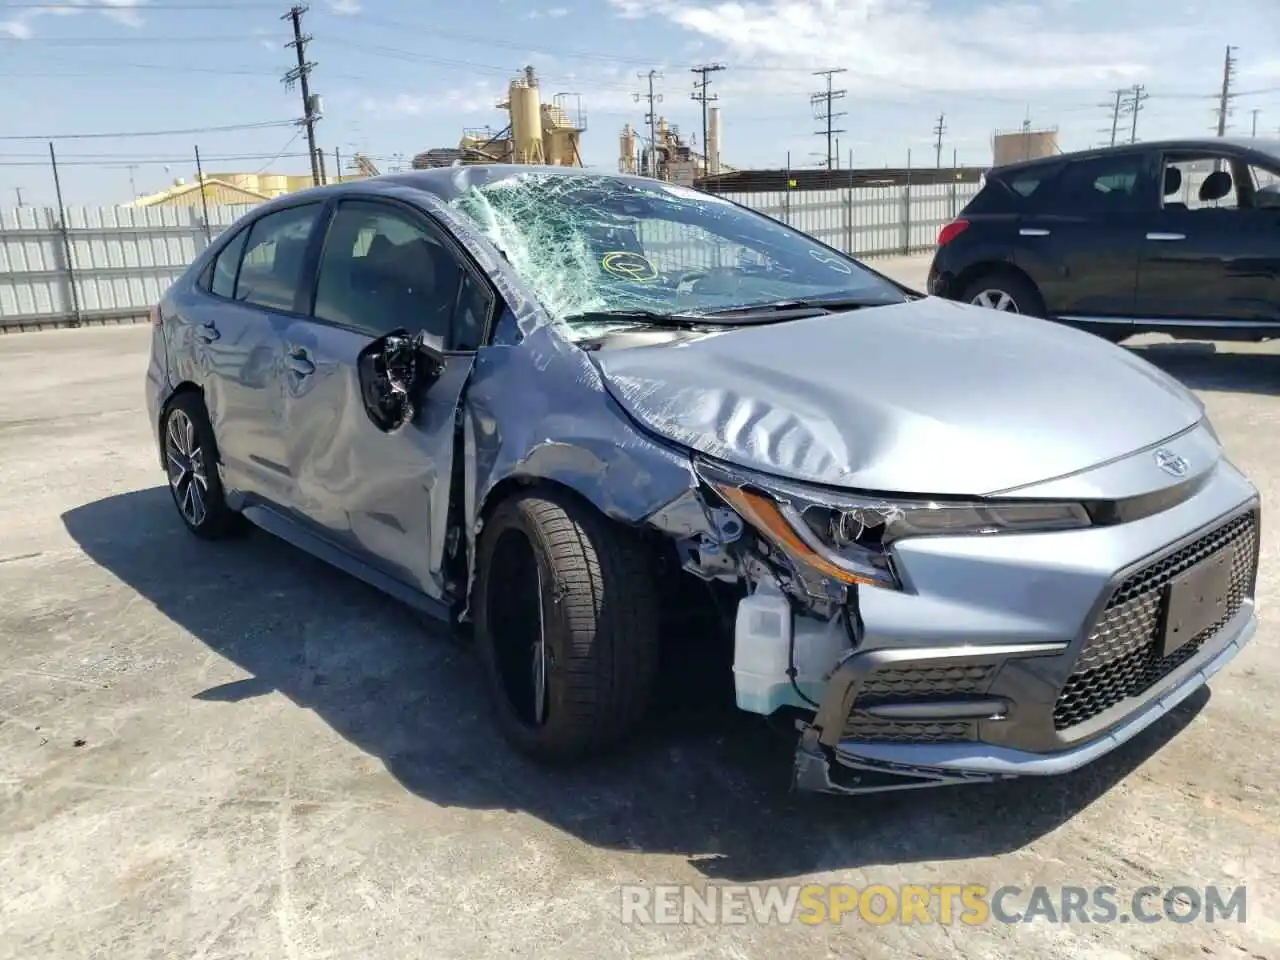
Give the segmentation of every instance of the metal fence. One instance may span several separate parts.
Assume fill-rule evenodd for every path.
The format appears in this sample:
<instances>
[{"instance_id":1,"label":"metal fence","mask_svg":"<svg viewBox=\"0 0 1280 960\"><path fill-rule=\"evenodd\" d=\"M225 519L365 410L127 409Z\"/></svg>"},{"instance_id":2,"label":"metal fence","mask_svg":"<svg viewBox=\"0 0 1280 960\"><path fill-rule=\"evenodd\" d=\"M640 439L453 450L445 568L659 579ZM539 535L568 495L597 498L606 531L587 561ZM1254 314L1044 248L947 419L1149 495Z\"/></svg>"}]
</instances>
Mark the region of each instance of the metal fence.
<instances>
[{"instance_id":1,"label":"metal fence","mask_svg":"<svg viewBox=\"0 0 1280 960\"><path fill-rule=\"evenodd\" d=\"M981 189L977 183L943 184L733 193L724 192L723 196L797 228L829 245L858 257L911 253L932 250L939 232Z\"/></svg>"},{"instance_id":2,"label":"metal fence","mask_svg":"<svg viewBox=\"0 0 1280 960\"><path fill-rule=\"evenodd\" d=\"M0 332L51 326L128 322L144 319L168 286L209 242L251 206L210 206L207 229L201 207L139 207L67 208L62 218L54 208L23 207L0 210ZM918 185L724 194L729 198L791 225L857 257L931 250L939 229L976 194L977 184Z\"/></svg>"},{"instance_id":3,"label":"metal fence","mask_svg":"<svg viewBox=\"0 0 1280 960\"><path fill-rule=\"evenodd\" d=\"M247 206L210 206L207 230L200 207L102 208L67 208L61 218L55 208L23 207L0 210L0 330L142 320L168 287L208 242L251 207Z\"/></svg>"}]
</instances>

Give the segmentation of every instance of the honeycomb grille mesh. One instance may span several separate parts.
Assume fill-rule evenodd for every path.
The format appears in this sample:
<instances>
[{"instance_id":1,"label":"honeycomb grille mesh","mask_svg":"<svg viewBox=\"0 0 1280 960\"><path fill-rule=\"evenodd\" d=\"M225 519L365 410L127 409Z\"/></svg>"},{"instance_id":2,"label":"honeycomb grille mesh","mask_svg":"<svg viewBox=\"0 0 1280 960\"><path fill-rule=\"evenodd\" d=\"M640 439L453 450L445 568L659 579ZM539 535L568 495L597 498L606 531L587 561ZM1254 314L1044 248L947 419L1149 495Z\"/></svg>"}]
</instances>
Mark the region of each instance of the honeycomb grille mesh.
<instances>
[{"instance_id":1,"label":"honeycomb grille mesh","mask_svg":"<svg viewBox=\"0 0 1280 960\"><path fill-rule=\"evenodd\" d=\"M995 669L996 664L916 665L883 668L870 675L859 688L857 707L861 708L879 702L924 702L977 696L985 692ZM976 739L976 725L970 721L900 721L871 717L855 709L845 726L844 738L873 742L962 742Z\"/></svg>"},{"instance_id":2,"label":"honeycomb grille mesh","mask_svg":"<svg viewBox=\"0 0 1280 960\"><path fill-rule=\"evenodd\" d=\"M1139 695L1188 660L1240 609L1252 589L1258 558L1258 525L1256 511L1237 517L1189 545L1145 567L1124 581L1113 595L1083 645L1073 670L1055 704L1054 717L1055 729L1064 730L1085 722L1130 697ZM1226 613L1220 621L1165 658L1158 655L1160 619L1165 587L1178 575L1220 550L1231 550L1231 577Z\"/></svg>"}]
</instances>

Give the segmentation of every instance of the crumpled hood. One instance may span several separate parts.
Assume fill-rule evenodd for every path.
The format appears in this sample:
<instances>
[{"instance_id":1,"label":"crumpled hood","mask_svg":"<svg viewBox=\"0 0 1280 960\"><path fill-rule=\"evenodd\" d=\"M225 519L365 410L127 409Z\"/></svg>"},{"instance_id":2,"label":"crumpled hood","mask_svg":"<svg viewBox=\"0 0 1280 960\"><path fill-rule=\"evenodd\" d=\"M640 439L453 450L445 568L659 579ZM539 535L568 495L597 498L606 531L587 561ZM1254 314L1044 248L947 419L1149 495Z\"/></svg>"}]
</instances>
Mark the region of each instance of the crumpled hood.
<instances>
[{"instance_id":1,"label":"crumpled hood","mask_svg":"<svg viewBox=\"0 0 1280 960\"><path fill-rule=\"evenodd\" d=\"M1094 336L1050 322L929 298L902 304L727 331L676 344L600 351L594 354L612 394L632 417L654 432L710 456L775 475L822 484L885 492L983 496L1077 472L1162 441L1196 423L1203 414L1195 395L1153 365Z\"/></svg>"}]
</instances>

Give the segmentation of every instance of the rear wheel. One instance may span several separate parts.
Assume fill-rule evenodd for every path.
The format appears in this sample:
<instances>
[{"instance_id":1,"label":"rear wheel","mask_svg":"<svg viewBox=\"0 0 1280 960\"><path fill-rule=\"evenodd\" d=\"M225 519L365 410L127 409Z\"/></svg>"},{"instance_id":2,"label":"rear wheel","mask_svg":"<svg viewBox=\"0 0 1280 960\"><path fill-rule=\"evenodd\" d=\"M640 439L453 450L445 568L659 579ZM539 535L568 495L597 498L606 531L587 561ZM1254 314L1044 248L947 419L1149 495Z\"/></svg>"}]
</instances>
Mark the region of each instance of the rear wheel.
<instances>
[{"instance_id":1,"label":"rear wheel","mask_svg":"<svg viewBox=\"0 0 1280 960\"><path fill-rule=\"evenodd\" d=\"M203 401L197 393L187 392L176 396L165 410L161 426L161 435L170 490L179 515L189 530L202 538L214 539L230 534L238 528L240 517L226 505L221 481L217 471L218 455L213 433Z\"/></svg>"},{"instance_id":2,"label":"rear wheel","mask_svg":"<svg viewBox=\"0 0 1280 960\"><path fill-rule=\"evenodd\" d=\"M653 697L659 643L658 606L650 553L634 531L615 525L592 508L563 493L544 491L519 495L500 505L484 526L479 542L475 634L497 720L506 736L521 751L541 760L575 760L623 741L643 717Z\"/></svg>"},{"instance_id":3,"label":"rear wheel","mask_svg":"<svg viewBox=\"0 0 1280 960\"><path fill-rule=\"evenodd\" d=\"M970 282L959 299L967 303L1004 312L1018 313L1041 318L1045 315L1044 303L1039 293L1030 281L1015 273L1002 271L983 275Z\"/></svg>"}]
</instances>

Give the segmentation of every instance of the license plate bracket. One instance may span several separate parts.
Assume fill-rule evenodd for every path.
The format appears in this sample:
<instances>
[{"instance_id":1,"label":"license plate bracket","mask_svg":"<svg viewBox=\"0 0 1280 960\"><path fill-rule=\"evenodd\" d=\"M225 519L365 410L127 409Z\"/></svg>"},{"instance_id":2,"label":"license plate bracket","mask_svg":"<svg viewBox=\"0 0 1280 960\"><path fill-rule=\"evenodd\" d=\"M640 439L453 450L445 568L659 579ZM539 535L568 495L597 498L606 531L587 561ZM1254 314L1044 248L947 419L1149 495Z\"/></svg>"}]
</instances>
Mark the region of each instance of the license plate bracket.
<instances>
[{"instance_id":1,"label":"license plate bracket","mask_svg":"<svg viewBox=\"0 0 1280 960\"><path fill-rule=\"evenodd\" d=\"M1221 549L1175 577L1167 589L1160 635L1160 657L1168 656L1226 617L1231 580L1231 549Z\"/></svg>"}]
</instances>

